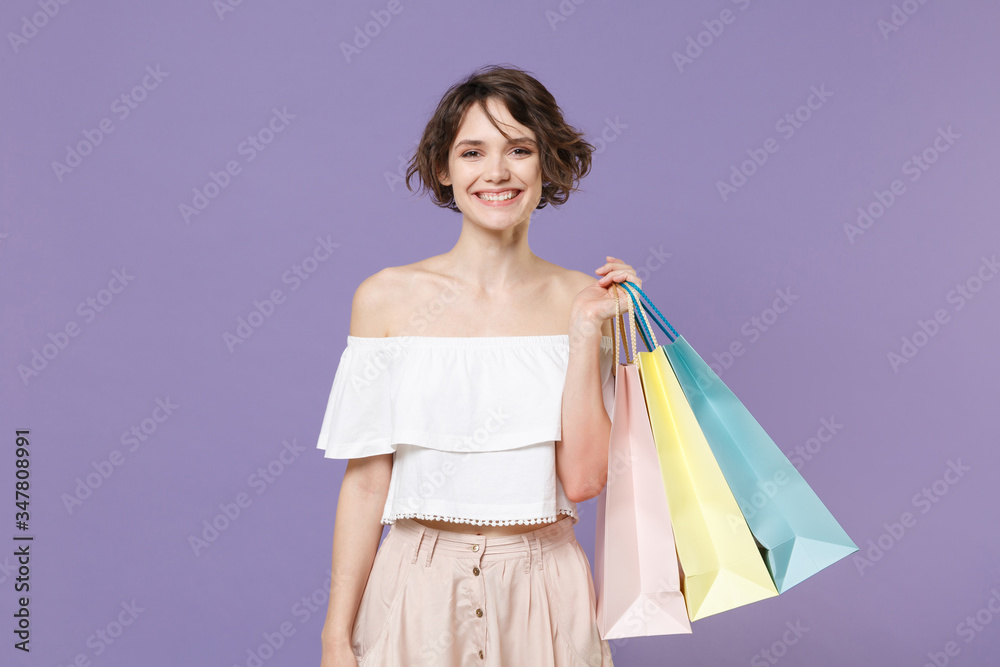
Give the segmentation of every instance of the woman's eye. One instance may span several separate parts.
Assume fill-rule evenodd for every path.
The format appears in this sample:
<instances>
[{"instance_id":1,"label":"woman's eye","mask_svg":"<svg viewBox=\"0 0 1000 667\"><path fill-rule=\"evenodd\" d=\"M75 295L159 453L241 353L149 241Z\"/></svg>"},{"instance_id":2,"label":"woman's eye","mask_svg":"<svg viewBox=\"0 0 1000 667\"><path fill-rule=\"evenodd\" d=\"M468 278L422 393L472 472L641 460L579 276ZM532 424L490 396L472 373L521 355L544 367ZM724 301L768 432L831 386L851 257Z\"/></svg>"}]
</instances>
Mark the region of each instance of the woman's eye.
<instances>
[{"instance_id":1,"label":"woman's eye","mask_svg":"<svg viewBox=\"0 0 1000 667\"><path fill-rule=\"evenodd\" d=\"M521 151L526 155L530 155L531 153L531 151L526 149L520 148L518 148L514 150Z\"/></svg>"},{"instance_id":2,"label":"woman's eye","mask_svg":"<svg viewBox=\"0 0 1000 667\"><path fill-rule=\"evenodd\" d=\"M462 157L466 157L469 156L470 153L477 153L478 155L478 151L472 150L468 151L462 154Z\"/></svg>"}]
</instances>

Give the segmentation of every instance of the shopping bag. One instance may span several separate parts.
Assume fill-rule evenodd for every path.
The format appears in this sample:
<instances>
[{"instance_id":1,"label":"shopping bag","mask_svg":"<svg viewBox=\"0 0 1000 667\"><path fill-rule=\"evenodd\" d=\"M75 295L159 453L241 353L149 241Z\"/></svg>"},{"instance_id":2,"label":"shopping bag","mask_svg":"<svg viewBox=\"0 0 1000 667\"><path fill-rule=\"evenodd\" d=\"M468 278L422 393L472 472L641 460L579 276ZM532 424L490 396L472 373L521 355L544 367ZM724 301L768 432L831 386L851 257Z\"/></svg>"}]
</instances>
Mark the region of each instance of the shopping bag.
<instances>
[{"instance_id":1,"label":"shopping bag","mask_svg":"<svg viewBox=\"0 0 1000 667\"><path fill-rule=\"evenodd\" d=\"M683 589L689 616L692 621L770 597L778 594L755 541L666 356L647 326L645 335L654 339L649 351L636 353L646 405L668 499L682 574ZM644 315L631 291L634 315ZM628 290L635 286L626 282L621 284Z\"/></svg>"},{"instance_id":2,"label":"shopping bag","mask_svg":"<svg viewBox=\"0 0 1000 667\"><path fill-rule=\"evenodd\" d=\"M644 401L638 370L625 345L627 363L619 363L619 342L624 332L619 330L620 311L614 322L615 367L616 371L607 483L597 499L594 579L597 596L597 623L602 639L687 633L692 631L680 586L680 576L668 504ZM632 357L636 348L635 321L630 317Z\"/></svg>"},{"instance_id":3,"label":"shopping bag","mask_svg":"<svg viewBox=\"0 0 1000 667\"><path fill-rule=\"evenodd\" d=\"M676 331L640 288L630 285L636 291L629 294L635 302L637 292L642 299L641 304L650 317L674 342L663 347L698 422L754 536L761 546L769 570L778 591L782 592L856 551L857 547L805 480L743 404L710 367ZM649 324L644 312L640 326ZM659 320L671 329L672 336Z\"/></svg>"}]
</instances>

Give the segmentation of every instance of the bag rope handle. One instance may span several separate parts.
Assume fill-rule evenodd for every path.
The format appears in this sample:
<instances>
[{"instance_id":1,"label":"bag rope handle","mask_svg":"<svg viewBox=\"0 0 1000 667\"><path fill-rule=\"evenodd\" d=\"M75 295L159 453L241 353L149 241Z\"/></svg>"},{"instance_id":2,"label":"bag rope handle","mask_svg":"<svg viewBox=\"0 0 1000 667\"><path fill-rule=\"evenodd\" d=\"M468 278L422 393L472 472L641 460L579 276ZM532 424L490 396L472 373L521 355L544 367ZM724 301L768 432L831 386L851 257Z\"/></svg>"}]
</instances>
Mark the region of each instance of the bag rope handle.
<instances>
[{"instance_id":1,"label":"bag rope handle","mask_svg":"<svg viewBox=\"0 0 1000 667\"><path fill-rule=\"evenodd\" d=\"M639 321L637 323L637 316L635 314L637 306L635 304L635 297L627 289L620 287L625 283L614 283L619 287L626 290L625 291L633 302L633 306L629 309L630 315L630 323L634 324L638 323L638 332L647 348L648 349L653 349L650 345L646 330L643 327L643 322ZM633 339L633 357L637 349ZM624 329L624 324L621 325Z\"/></svg>"},{"instance_id":2,"label":"bag rope handle","mask_svg":"<svg viewBox=\"0 0 1000 667\"><path fill-rule=\"evenodd\" d=\"M621 329L624 329L624 313L621 312L620 303L618 293L619 289L616 285L615 295L616 303L616 313L613 323L613 341L615 352L615 367L616 371L620 363L619 350L619 343L625 348L626 358L626 363L631 364L635 363L635 353L637 350L635 321L630 310L629 312L629 319L631 338L631 354L628 345L626 341L622 339L622 333L619 329L619 321L621 324Z\"/></svg>"},{"instance_id":3,"label":"bag rope handle","mask_svg":"<svg viewBox=\"0 0 1000 667\"><path fill-rule=\"evenodd\" d=\"M645 329L644 333L648 333L652 341L652 346L647 338L643 334L643 338L648 350L653 351L660 347L658 342L650 326L645 310L639 306L640 302L632 290L639 290L639 288L626 280L622 285L629 295L633 303L634 311L638 312L642 319L639 323L641 328ZM670 339L669 333L667 338Z\"/></svg>"}]
</instances>

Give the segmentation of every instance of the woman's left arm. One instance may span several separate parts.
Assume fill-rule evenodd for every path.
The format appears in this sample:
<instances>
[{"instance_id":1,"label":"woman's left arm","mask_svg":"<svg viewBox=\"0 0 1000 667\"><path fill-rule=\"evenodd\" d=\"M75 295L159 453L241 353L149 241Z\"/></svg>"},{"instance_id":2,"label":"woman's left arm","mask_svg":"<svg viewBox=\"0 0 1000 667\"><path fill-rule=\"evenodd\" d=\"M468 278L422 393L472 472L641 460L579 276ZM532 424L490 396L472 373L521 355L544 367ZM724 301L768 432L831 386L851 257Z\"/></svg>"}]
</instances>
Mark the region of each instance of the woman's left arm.
<instances>
[{"instance_id":1,"label":"woman's left arm","mask_svg":"<svg viewBox=\"0 0 1000 667\"><path fill-rule=\"evenodd\" d=\"M584 289L575 297L571 310L568 365L561 407L561 439L556 442L556 469L566 495L571 502L581 502L597 496L603 489L607 480L611 422L604 405L600 369L600 344L604 322L616 315L615 292L619 290L620 307L624 313L630 303L626 294L613 284L627 280L641 287L641 282L632 267L618 258L608 257L609 262L596 270L602 277Z\"/></svg>"}]
</instances>

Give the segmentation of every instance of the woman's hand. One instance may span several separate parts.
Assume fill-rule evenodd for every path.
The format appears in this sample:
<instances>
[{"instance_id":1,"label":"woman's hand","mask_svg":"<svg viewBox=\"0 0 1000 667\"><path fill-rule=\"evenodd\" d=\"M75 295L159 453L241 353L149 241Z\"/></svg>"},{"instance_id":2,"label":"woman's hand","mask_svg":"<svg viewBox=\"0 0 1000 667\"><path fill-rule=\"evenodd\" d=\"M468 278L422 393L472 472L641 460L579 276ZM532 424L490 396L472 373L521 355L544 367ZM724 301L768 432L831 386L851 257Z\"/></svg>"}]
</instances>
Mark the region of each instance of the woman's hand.
<instances>
[{"instance_id":1,"label":"woman's hand","mask_svg":"<svg viewBox=\"0 0 1000 667\"><path fill-rule=\"evenodd\" d=\"M616 316L616 292L618 295L620 311L623 312L631 308L631 301L623 288L616 287L616 283L628 281L641 288L642 283L633 267L619 258L609 256L606 263L596 269L595 273L603 274L596 282L579 292L575 298L572 307L572 325L574 330L586 334L595 332L598 337L603 322Z\"/></svg>"},{"instance_id":2,"label":"woman's hand","mask_svg":"<svg viewBox=\"0 0 1000 667\"><path fill-rule=\"evenodd\" d=\"M619 258L607 256L608 262L594 271L602 275L595 284L580 292L577 298L576 305L587 307L592 316L602 322L615 316L615 298L617 293L621 302L620 307L622 311L630 308L631 302L623 288L617 288L613 284L628 281L642 288L642 280L638 278L634 268Z\"/></svg>"},{"instance_id":3,"label":"woman's hand","mask_svg":"<svg viewBox=\"0 0 1000 667\"><path fill-rule=\"evenodd\" d=\"M608 262L594 271L605 275L597 281L599 284L607 289L607 293L611 299L615 299L612 290L612 282L620 282L629 281L641 288L642 284L642 280L638 278L636 272L632 266L627 264L622 260L618 258L607 256ZM609 318L615 316L613 309L607 317Z\"/></svg>"}]
</instances>

